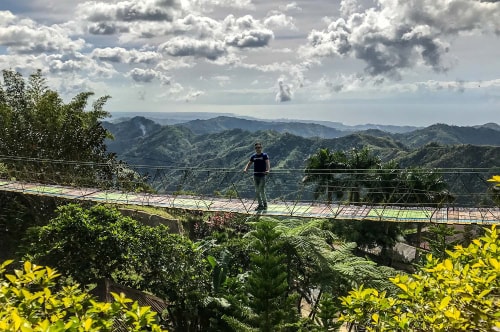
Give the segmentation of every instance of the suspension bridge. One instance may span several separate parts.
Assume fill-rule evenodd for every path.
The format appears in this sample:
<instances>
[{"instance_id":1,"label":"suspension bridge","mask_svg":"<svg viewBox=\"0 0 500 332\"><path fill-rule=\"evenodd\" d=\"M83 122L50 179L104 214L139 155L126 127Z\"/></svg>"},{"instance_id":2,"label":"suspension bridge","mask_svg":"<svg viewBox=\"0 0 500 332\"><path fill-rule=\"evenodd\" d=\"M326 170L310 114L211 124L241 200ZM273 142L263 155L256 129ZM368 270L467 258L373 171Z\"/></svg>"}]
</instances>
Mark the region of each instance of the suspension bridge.
<instances>
[{"instance_id":1,"label":"suspension bridge","mask_svg":"<svg viewBox=\"0 0 500 332\"><path fill-rule=\"evenodd\" d=\"M241 167L222 168L214 167L187 167L180 165L138 165L101 163L6 156L0 157L0 191L60 198L69 200L128 205L134 205L213 212L230 212L243 214L309 218L323 218L344 220L462 224L500 224L500 208L489 190L492 185L486 181L493 175L500 173L500 168L491 169L467 169L463 168L422 170L395 169L383 170L356 169L342 170L323 169L305 174L304 169L287 169L275 167L267 178L268 209L255 212L254 189L252 175L243 175ZM304 175L313 180L308 182Z\"/></svg>"},{"instance_id":2,"label":"suspension bridge","mask_svg":"<svg viewBox=\"0 0 500 332\"><path fill-rule=\"evenodd\" d=\"M412 222L458 224L500 224L500 208L496 207L473 208L469 207L449 207L374 205L331 204L319 202L311 202L276 200L271 200L267 210L254 211L256 204L252 199L215 197L175 194L163 194L135 193L120 191L91 188L40 184L0 179L0 191L15 192L24 194L48 196L79 201L90 201L102 203L148 206L214 212L218 211L260 215L351 220L358 220L400 222Z\"/></svg>"}]
</instances>

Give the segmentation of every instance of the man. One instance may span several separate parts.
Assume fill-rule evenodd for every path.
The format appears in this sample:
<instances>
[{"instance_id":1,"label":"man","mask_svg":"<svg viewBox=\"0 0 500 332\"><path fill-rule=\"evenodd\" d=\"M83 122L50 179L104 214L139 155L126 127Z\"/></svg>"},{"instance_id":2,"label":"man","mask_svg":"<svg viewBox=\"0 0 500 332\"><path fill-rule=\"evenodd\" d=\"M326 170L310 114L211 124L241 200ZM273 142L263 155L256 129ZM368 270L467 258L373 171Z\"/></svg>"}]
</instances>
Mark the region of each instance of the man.
<instances>
[{"instance_id":1,"label":"man","mask_svg":"<svg viewBox=\"0 0 500 332\"><path fill-rule=\"evenodd\" d=\"M254 144L255 152L250 158L243 171L246 173L249 167L253 162L254 166L254 180L256 196L258 201L258 207L254 210L258 211L267 209L267 199L265 191L265 184L266 180L265 176L269 174L270 168L270 161L268 155L262 151L262 144L258 142Z\"/></svg>"}]
</instances>

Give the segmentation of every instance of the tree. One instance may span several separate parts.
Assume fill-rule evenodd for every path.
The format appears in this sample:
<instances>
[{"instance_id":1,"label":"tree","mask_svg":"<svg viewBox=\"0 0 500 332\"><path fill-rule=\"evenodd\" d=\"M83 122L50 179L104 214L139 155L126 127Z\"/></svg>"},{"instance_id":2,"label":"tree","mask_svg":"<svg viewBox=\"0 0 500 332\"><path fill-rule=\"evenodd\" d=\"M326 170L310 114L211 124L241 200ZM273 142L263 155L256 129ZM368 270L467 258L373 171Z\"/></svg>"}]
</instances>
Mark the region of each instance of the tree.
<instances>
[{"instance_id":1,"label":"tree","mask_svg":"<svg viewBox=\"0 0 500 332\"><path fill-rule=\"evenodd\" d=\"M23 241L26 245L26 258L38 264L50 265L84 285L97 282L105 278L144 291L150 292L168 302L169 318L173 327L183 331L194 331L199 323L198 313L203 307L203 299L207 296L209 288L208 267L200 252L191 241L177 234L170 234L166 226L147 227L130 218L122 216L116 209L100 205L85 209L75 203L57 208L57 215L46 226L34 228Z\"/></svg>"},{"instance_id":2,"label":"tree","mask_svg":"<svg viewBox=\"0 0 500 332\"><path fill-rule=\"evenodd\" d=\"M426 169L418 167L412 167L402 171L400 175L400 181L398 185L398 191L394 198L394 202L402 204L419 206L428 205L440 207L444 204L453 201L453 198L447 190L448 186L444 180L441 173L435 169Z\"/></svg>"},{"instance_id":3,"label":"tree","mask_svg":"<svg viewBox=\"0 0 500 332\"><path fill-rule=\"evenodd\" d=\"M362 286L352 290L348 296L342 298L344 310L340 318L342 321L365 326L368 331L492 331L500 328L500 273L500 241L495 224L490 229L486 229L486 236L476 239L466 248L459 245L452 251L448 251L449 257L442 260L428 255L426 264L414 275L399 275L389 280L401 290L397 297L389 296L384 292Z\"/></svg>"},{"instance_id":4,"label":"tree","mask_svg":"<svg viewBox=\"0 0 500 332\"><path fill-rule=\"evenodd\" d=\"M256 224L256 229L250 233L251 245L254 251L251 254L251 261L249 275L246 281L246 291L249 297L249 306L252 311L251 317L247 323L239 321L231 317L226 317L226 321L234 328L239 329L244 328L248 330L257 329L262 332L285 331L286 324L292 324L298 321L298 315L293 312L294 298L289 293L288 276L285 261L285 256L282 252L282 241L279 239L280 235L275 229L276 223L269 220L264 220Z\"/></svg>"},{"instance_id":5,"label":"tree","mask_svg":"<svg viewBox=\"0 0 500 332\"><path fill-rule=\"evenodd\" d=\"M332 202L334 192L337 199L345 198L349 203L358 204L363 202L362 193L370 184L370 173L381 166L380 158L373 154L371 150L367 147L360 149L355 148L348 151L336 151L332 153L327 149L321 149L307 160L305 171L304 183L317 183L313 198L317 199L326 193L328 203Z\"/></svg>"},{"instance_id":6,"label":"tree","mask_svg":"<svg viewBox=\"0 0 500 332\"><path fill-rule=\"evenodd\" d=\"M75 284L63 286L57 283L58 273L49 267L37 266L28 261L24 262L22 270L13 270L14 274L6 273L6 269L12 261L6 261L0 265L0 331L51 331L55 332L72 331L114 331L113 327L118 324L130 331L163 331L156 322L156 314L148 307L141 307L135 302L127 298L122 294L112 294L115 300L111 303L102 303L95 300L87 293L79 289L79 285Z\"/></svg>"},{"instance_id":7,"label":"tree","mask_svg":"<svg viewBox=\"0 0 500 332\"><path fill-rule=\"evenodd\" d=\"M350 203L359 204L364 201L361 192L370 187L370 177L373 170L380 169L381 165L380 158L374 154L369 148L365 147L361 149L354 148L348 152L347 166L350 172L347 177L346 185L348 189L348 200Z\"/></svg>"},{"instance_id":8,"label":"tree","mask_svg":"<svg viewBox=\"0 0 500 332\"><path fill-rule=\"evenodd\" d=\"M387 289L390 284L386 281L387 277L395 274L393 269L378 266L373 262L361 257L357 257L353 252L355 248L355 243L345 243L334 234L325 228L325 224L330 223L324 220L314 219L306 222L296 219L286 219L279 222L276 227L276 231L280 234L279 238L282 243L282 250L286 257L287 266L289 277L288 281L292 290L300 295L297 307L301 315L300 303L304 300L311 307L310 318L314 319L316 309L324 294L329 294L336 299L340 296L346 295L349 289L363 282L374 287Z\"/></svg>"},{"instance_id":9,"label":"tree","mask_svg":"<svg viewBox=\"0 0 500 332\"><path fill-rule=\"evenodd\" d=\"M75 96L69 103L65 104L57 92L49 89L40 70L33 73L26 82L20 73L9 70L3 70L3 82L0 86L0 122L2 126L0 133L0 155L13 178L67 184L92 185L101 180L113 180L115 156L106 151L105 138L111 138L111 134L103 127L100 120L111 115L102 109L110 96L99 97L93 104L91 110L85 110L93 92L82 92Z\"/></svg>"},{"instance_id":10,"label":"tree","mask_svg":"<svg viewBox=\"0 0 500 332\"><path fill-rule=\"evenodd\" d=\"M314 192L314 199L319 199L321 196L326 195L327 202L330 203L333 201L333 195L335 194L337 199L342 197L343 193L341 189L341 182L336 174L347 167L344 154L337 152L333 153L328 150L330 149L319 149L319 151L314 155L308 158L305 170L305 175L302 181L306 184L311 183L315 183L316 185Z\"/></svg>"},{"instance_id":11,"label":"tree","mask_svg":"<svg viewBox=\"0 0 500 332\"><path fill-rule=\"evenodd\" d=\"M441 224L437 225L431 225L428 230L429 234L424 238L428 243L430 248L430 252L433 257L443 260L448 256L447 252L455 247L460 242L459 239L453 238L453 236L459 233L456 229L445 224Z\"/></svg>"},{"instance_id":12,"label":"tree","mask_svg":"<svg viewBox=\"0 0 500 332\"><path fill-rule=\"evenodd\" d=\"M280 268L276 262L272 269L276 274L282 268L286 273L287 293L293 302L288 310L292 314L302 317L306 312L303 308L308 307L309 316L301 321L310 328L321 320L323 323L330 321L324 317L317 318L318 312L330 312L341 305L337 297L346 295L349 290L363 283L381 289L389 289L391 285L387 278L396 274L393 269L378 266L374 263L364 258L355 256L352 252L356 248L354 244L344 244L336 240L335 236L329 231L322 229L325 220L309 220L287 219L279 220L269 217L260 217L257 225L264 223L274 225L272 231L265 231L275 235L266 235L271 239L270 243L281 256ZM232 280L237 279L246 286L256 290L257 286L246 281L247 273L252 274L256 268L262 274L274 265L270 263L264 268L264 262L259 261L260 265L256 266L254 260L256 254L262 255L262 250L255 251L255 237L262 238L258 226L256 230L244 237L252 242L244 246L252 250L252 263L249 267L236 265L240 270L240 275L229 274L222 288L223 292L219 295L227 299L231 306L226 311L226 319L235 329L243 331L246 327L250 331L250 327L256 328L255 319L246 321L243 317L256 317L253 306L247 294L255 292L237 287ZM328 304L328 296L332 299L334 305ZM273 292L267 291L262 293L271 296ZM325 296L325 303L319 305ZM272 273L268 273L266 277L270 277ZM231 264L233 271L235 266Z\"/></svg>"}]
</instances>

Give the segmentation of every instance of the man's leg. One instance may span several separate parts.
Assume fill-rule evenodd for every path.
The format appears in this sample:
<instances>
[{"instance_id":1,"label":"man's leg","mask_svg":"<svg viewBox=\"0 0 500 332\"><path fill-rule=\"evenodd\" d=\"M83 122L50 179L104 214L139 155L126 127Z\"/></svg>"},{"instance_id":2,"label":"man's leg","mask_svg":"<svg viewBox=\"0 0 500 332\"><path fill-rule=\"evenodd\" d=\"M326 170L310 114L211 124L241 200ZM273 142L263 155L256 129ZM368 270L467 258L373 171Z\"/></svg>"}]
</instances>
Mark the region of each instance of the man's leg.
<instances>
[{"instance_id":1,"label":"man's leg","mask_svg":"<svg viewBox=\"0 0 500 332\"><path fill-rule=\"evenodd\" d=\"M254 176L255 187L257 202L258 200L258 205L259 207L263 207L264 206L263 195L262 196L263 191L263 187L265 183L264 181L265 181L264 177L258 176Z\"/></svg>"},{"instance_id":2,"label":"man's leg","mask_svg":"<svg viewBox=\"0 0 500 332\"><path fill-rule=\"evenodd\" d=\"M267 197L265 188L266 186L266 176L264 176L262 177L261 192L262 206L267 209Z\"/></svg>"}]
</instances>

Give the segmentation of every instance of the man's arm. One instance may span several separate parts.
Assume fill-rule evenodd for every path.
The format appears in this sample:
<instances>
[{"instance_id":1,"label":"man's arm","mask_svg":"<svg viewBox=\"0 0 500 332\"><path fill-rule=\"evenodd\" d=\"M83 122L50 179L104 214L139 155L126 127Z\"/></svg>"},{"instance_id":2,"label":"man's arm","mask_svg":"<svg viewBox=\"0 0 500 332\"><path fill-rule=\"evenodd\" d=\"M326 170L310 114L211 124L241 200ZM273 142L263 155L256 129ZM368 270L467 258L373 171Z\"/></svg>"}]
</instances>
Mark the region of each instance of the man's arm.
<instances>
[{"instance_id":1,"label":"man's arm","mask_svg":"<svg viewBox=\"0 0 500 332\"><path fill-rule=\"evenodd\" d=\"M268 158L266 161L266 169L265 174L268 174L270 171L270 161Z\"/></svg>"},{"instance_id":2,"label":"man's arm","mask_svg":"<svg viewBox=\"0 0 500 332\"><path fill-rule=\"evenodd\" d=\"M252 162L250 159L244 168L243 172L245 172L246 173L249 167L252 163Z\"/></svg>"}]
</instances>

